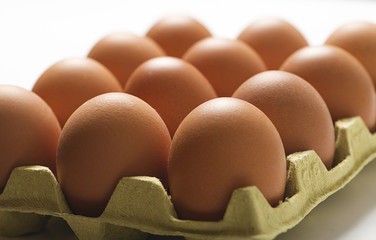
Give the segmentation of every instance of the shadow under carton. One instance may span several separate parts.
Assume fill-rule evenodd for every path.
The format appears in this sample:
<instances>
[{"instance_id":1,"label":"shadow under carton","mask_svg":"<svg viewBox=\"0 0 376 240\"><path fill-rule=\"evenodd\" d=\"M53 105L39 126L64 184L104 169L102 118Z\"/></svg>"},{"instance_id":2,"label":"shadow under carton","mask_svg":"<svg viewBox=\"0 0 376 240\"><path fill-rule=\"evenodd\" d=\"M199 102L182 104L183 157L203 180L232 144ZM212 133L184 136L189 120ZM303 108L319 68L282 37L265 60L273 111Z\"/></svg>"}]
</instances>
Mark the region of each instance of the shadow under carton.
<instances>
[{"instance_id":1,"label":"shadow under carton","mask_svg":"<svg viewBox=\"0 0 376 240\"><path fill-rule=\"evenodd\" d=\"M86 217L72 214L68 206L58 183L49 169L40 166L22 167L14 169L3 192L0 196L0 232L5 235L12 236L17 236L42 230L49 216L62 217L70 226L80 240L147 239L148 233L159 235L182 236L190 240L203 240L272 239L296 225L317 205L329 196L343 187L360 172L362 168L376 157L376 135L371 134L361 119L357 117L338 121L336 125L336 138L335 167L328 171L318 156L314 151L307 151L288 155L288 170L285 200L273 209L256 187L248 187L235 190L229 203L223 220L218 222L206 222L183 220L178 220L169 196L158 179L150 177L125 177L118 184L103 214L97 218Z\"/></svg>"}]
</instances>

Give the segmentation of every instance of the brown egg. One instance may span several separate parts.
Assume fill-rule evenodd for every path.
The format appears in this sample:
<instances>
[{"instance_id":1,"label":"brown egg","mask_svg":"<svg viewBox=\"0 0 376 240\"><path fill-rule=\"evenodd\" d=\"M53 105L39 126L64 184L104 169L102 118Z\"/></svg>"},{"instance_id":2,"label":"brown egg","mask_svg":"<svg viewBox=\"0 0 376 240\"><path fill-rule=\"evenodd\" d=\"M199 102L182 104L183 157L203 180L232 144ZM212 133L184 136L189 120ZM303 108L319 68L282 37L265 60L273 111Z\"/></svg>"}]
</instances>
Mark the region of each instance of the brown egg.
<instances>
[{"instance_id":1,"label":"brown egg","mask_svg":"<svg viewBox=\"0 0 376 240\"><path fill-rule=\"evenodd\" d=\"M320 93L327 105L331 114L333 121L356 116L360 116L367 125L370 130L374 129L376 121L375 93L372 81L369 75L360 62L347 52L337 47L331 46L319 46L317 47L307 47L299 50L289 57L282 66L281 70L287 71L295 74L301 77L307 81Z\"/></svg>"},{"instance_id":2,"label":"brown egg","mask_svg":"<svg viewBox=\"0 0 376 240\"><path fill-rule=\"evenodd\" d=\"M314 149L328 169L332 168L335 146L335 140L333 123L328 108L319 93L307 82L303 79L293 74L281 71L267 71L254 76L242 84L235 92L233 97L244 100L254 105L266 114L276 127L281 137L287 155L296 152Z\"/></svg>"},{"instance_id":3,"label":"brown egg","mask_svg":"<svg viewBox=\"0 0 376 240\"><path fill-rule=\"evenodd\" d=\"M286 161L282 141L276 129L267 116L254 106L242 100L231 98L218 98L206 102L194 109L183 121L177 130L172 142L168 166L168 175L171 197L179 218L184 219L212 221L220 220L223 216L233 191L236 189L248 186L257 186L272 206L277 205L284 195L286 180Z\"/></svg>"},{"instance_id":4,"label":"brown egg","mask_svg":"<svg viewBox=\"0 0 376 240\"><path fill-rule=\"evenodd\" d=\"M260 56L264 61L268 69L278 69L287 57L297 50L308 45L307 41L301 33L293 26L289 23L281 19L275 18L263 18L265 19L260 19L254 22L244 29L237 39L243 41L253 48Z\"/></svg>"},{"instance_id":5,"label":"brown egg","mask_svg":"<svg viewBox=\"0 0 376 240\"><path fill-rule=\"evenodd\" d=\"M376 24L368 22L362 22L353 22L346 24L342 26L334 32L331 35L326 42L326 44L335 45L342 48L346 50L356 57L365 67L371 76L371 77L375 86L376 84Z\"/></svg>"},{"instance_id":6,"label":"brown egg","mask_svg":"<svg viewBox=\"0 0 376 240\"><path fill-rule=\"evenodd\" d=\"M219 96L231 96L236 89L245 81L252 76L258 73L267 70L262 60L254 50L241 41L215 38L206 38L196 43L184 54L183 59L192 64L202 72L212 85Z\"/></svg>"},{"instance_id":7,"label":"brown egg","mask_svg":"<svg viewBox=\"0 0 376 240\"><path fill-rule=\"evenodd\" d=\"M82 104L86 101L98 95L109 92L121 92L122 88L112 73L100 63L94 60L87 58L70 58L58 62L47 69L40 77L35 84L32 90L48 103L59 120L61 126L63 126L71 114Z\"/></svg>"},{"instance_id":8,"label":"brown egg","mask_svg":"<svg viewBox=\"0 0 376 240\"><path fill-rule=\"evenodd\" d=\"M165 54L161 47L151 39L146 37L141 37L128 33L114 33L116 34L111 34L105 37L95 44L87 56L100 62L108 68L116 77L122 86L124 86L130 75L137 66L147 60L155 57L164 56Z\"/></svg>"},{"instance_id":9,"label":"brown egg","mask_svg":"<svg viewBox=\"0 0 376 240\"><path fill-rule=\"evenodd\" d=\"M91 99L76 110L68 120L62 131L57 153L57 174L59 182L70 207L74 213L87 216L96 217L102 213L110 197L118 182L122 177L143 175L157 177L166 185L167 162L171 139L166 126L156 111L146 103L137 97L123 93L107 93Z\"/></svg>"},{"instance_id":10,"label":"brown egg","mask_svg":"<svg viewBox=\"0 0 376 240\"><path fill-rule=\"evenodd\" d=\"M87 216L96 217L102 213L119 180L123 177L144 175L157 177L166 185L167 162L171 140L166 125L154 109L137 97L123 93L107 93L91 99L78 108L68 120L62 131L57 153L57 174L59 182L71 209L74 213Z\"/></svg>"},{"instance_id":11,"label":"brown egg","mask_svg":"<svg viewBox=\"0 0 376 240\"><path fill-rule=\"evenodd\" d=\"M61 129L59 124L54 114L51 109L39 96L32 92L22 88L14 86L0 85L0 130L1 134L0 143L0 156L1 160L0 173L0 191L3 191L12 170L16 167L34 165L40 165L48 167L55 173L56 167L56 151Z\"/></svg>"},{"instance_id":12,"label":"brown egg","mask_svg":"<svg viewBox=\"0 0 376 240\"><path fill-rule=\"evenodd\" d=\"M211 37L210 32L200 23L196 20L192 18L185 16L170 16L162 19L158 22L148 31L146 35L154 40L163 48L167 55L177 57L181 57L186 51L186 50L196 42L202 39L207 37Z\"/></svg>"},{"instance_id":13,"label":"brown egg","mask_svg":"<svg viewBox=\"0 0 376 240\"><path fill-rule=\"evenodd\" d=\"M167 126L172 137L180 123L189 112L202 103L216 97L215 91L205 77L192 65L180 59L171 57L159 57L147 61L139 66L130 77L125 87L125 91L142 99L151 105L160 114Z\"/></svg>"}]
</instances>

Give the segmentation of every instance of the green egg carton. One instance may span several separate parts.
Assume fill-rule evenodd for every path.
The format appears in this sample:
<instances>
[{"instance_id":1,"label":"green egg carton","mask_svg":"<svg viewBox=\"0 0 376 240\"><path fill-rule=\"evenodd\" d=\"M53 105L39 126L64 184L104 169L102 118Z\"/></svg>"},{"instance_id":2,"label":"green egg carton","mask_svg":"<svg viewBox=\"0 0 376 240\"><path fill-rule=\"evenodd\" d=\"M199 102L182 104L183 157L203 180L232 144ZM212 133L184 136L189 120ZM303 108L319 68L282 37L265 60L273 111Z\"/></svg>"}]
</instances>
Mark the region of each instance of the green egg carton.
<instances>
[{"instance_id":1,"label":"green egg carton","mask_svg":"<svg viewBox=\"0 0 376 240\"><path fill-rule=\"evenodd\" d=\"M171 200L158 179L151 177L126 177L121 180L115 190L103 214L97 218L86 217L72 214L67 204L61 189L54 176L49 169L40 166L20 167L14 170L3 192L0 196L0 231L3 235L16 236L40 231L44 228L49 216L61 218L67 222L80 240L148 239L148 234L176 236L182 236L189 240L241 240L246 239L251 240L272 239L296 225L317 205L329 196L343 187L357 175L366 164L376 158L376 134L371 134L360 118L343 119L336 123L336 140L335 167L328 171L314 151L306 151L288 156L288 173L285 197L284 201L274 208L270 206L259 190L255 187L247 187L235 190L229 203L223 220L216 222L191 221L178 219L174 210Z\"/></svg>"}]
</instances>

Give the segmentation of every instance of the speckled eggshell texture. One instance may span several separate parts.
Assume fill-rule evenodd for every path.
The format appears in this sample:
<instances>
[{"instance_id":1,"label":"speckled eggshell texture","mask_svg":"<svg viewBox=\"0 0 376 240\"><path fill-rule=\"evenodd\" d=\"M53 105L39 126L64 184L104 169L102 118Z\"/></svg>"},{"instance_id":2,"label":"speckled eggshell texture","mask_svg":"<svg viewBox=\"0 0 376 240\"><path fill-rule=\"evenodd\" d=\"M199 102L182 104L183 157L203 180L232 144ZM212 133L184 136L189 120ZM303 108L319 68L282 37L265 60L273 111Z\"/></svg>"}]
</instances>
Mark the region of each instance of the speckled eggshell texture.
<instances>
[{"instance_id":1,"label":"speckled eggshell texture","mask_svg":"<svg viewBox=\"0 0 376 240\"><path fill-rule=\"evenodd\" d=\"M275 206L283 199L286 181L286 161L282 141L276 129L267 116L254 106L245 101L233 98L218 98L206 102L194 109L183 121L177 130L172 142L171 150L168 167L168 174L171 197L179 218L184 219L212 221L220 220L223 216L233 191L238 188L249 186L257 186L271 205Z\"/></svg>"},{"instance_id":2,"label":"speckled eggshell texture","mask_svg":"<svg viewBox=\"0 0 376 240\"><path fill-rule=\"evenodd\" d=\"M335 140L333 123L328 109L324 101L318 92L307 82L296 75L287 72L279 71L267 71L254 76L242 84L235 92L233 97L242 99L254 105L266 114L276 127L281 137L285 149L286 155L297 152L309 150L315 150L327 168L328 169L332 168L335 146Z\"/></svg>"},{"instance_id":3,"label":"speckled eggshell texture","mask_svg":"<svg viewBox=\"0 0 376 240\"><path fill-rule=\"evenodd\" d=\"M57 174L59 182L70 207L75 214L96 217L102 213L119 180L123 177L130 176L151 176L159 178L167 187L167 162L171 140L166 125L154 109L137 97L123 93L108 93L96 97L86 102L74 112L63 128L57 151Z\"/></svg>"}]
</instances>

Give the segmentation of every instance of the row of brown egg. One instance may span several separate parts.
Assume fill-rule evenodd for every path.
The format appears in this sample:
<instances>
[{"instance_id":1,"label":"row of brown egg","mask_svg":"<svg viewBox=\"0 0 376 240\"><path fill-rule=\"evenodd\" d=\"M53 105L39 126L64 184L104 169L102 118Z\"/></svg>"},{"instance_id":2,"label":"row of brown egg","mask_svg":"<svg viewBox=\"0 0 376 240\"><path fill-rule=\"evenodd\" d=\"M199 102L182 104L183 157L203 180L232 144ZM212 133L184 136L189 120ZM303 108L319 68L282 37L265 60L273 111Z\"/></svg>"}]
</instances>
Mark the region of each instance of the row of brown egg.
<instances>
[{"instance_id":1,"label":"row of brown egg","mask_svg":"<svg viewBox=\"0 0 376 240\"><path fill-rule=\"evenodd\" d=\"M152 27L145 38L126 33L111 34L100 40L92 49L86 58L65 59L49 67L36 82L32 92L11 86L2 86L0 97L1 130L5 137L1 141L1 157L8 161L2 168L1 183L3 188L11 170L17 166L36 164L48 166L54 171L70 206L74 213L89 216L100 216L120 177L142 175L159 177L169 191L180 219L221 220L233 189L255 184L274 207L282 200L286 182L286 155L294 152L314 149L321 158L327 169L331 169L334 152L334 138L333 121L360 115L370 130L374 129L376 121L375 91L372 80L376 79L372 66L376 61L376 24L360 22L345 25L332 34L324 46L308 47L305 38L290 24L280 19L265 19L254 22L241 33L238 40L213 38L205 27L193 19L185 17L171 17L162 20Z\"/></svg>"}]
</instances>

